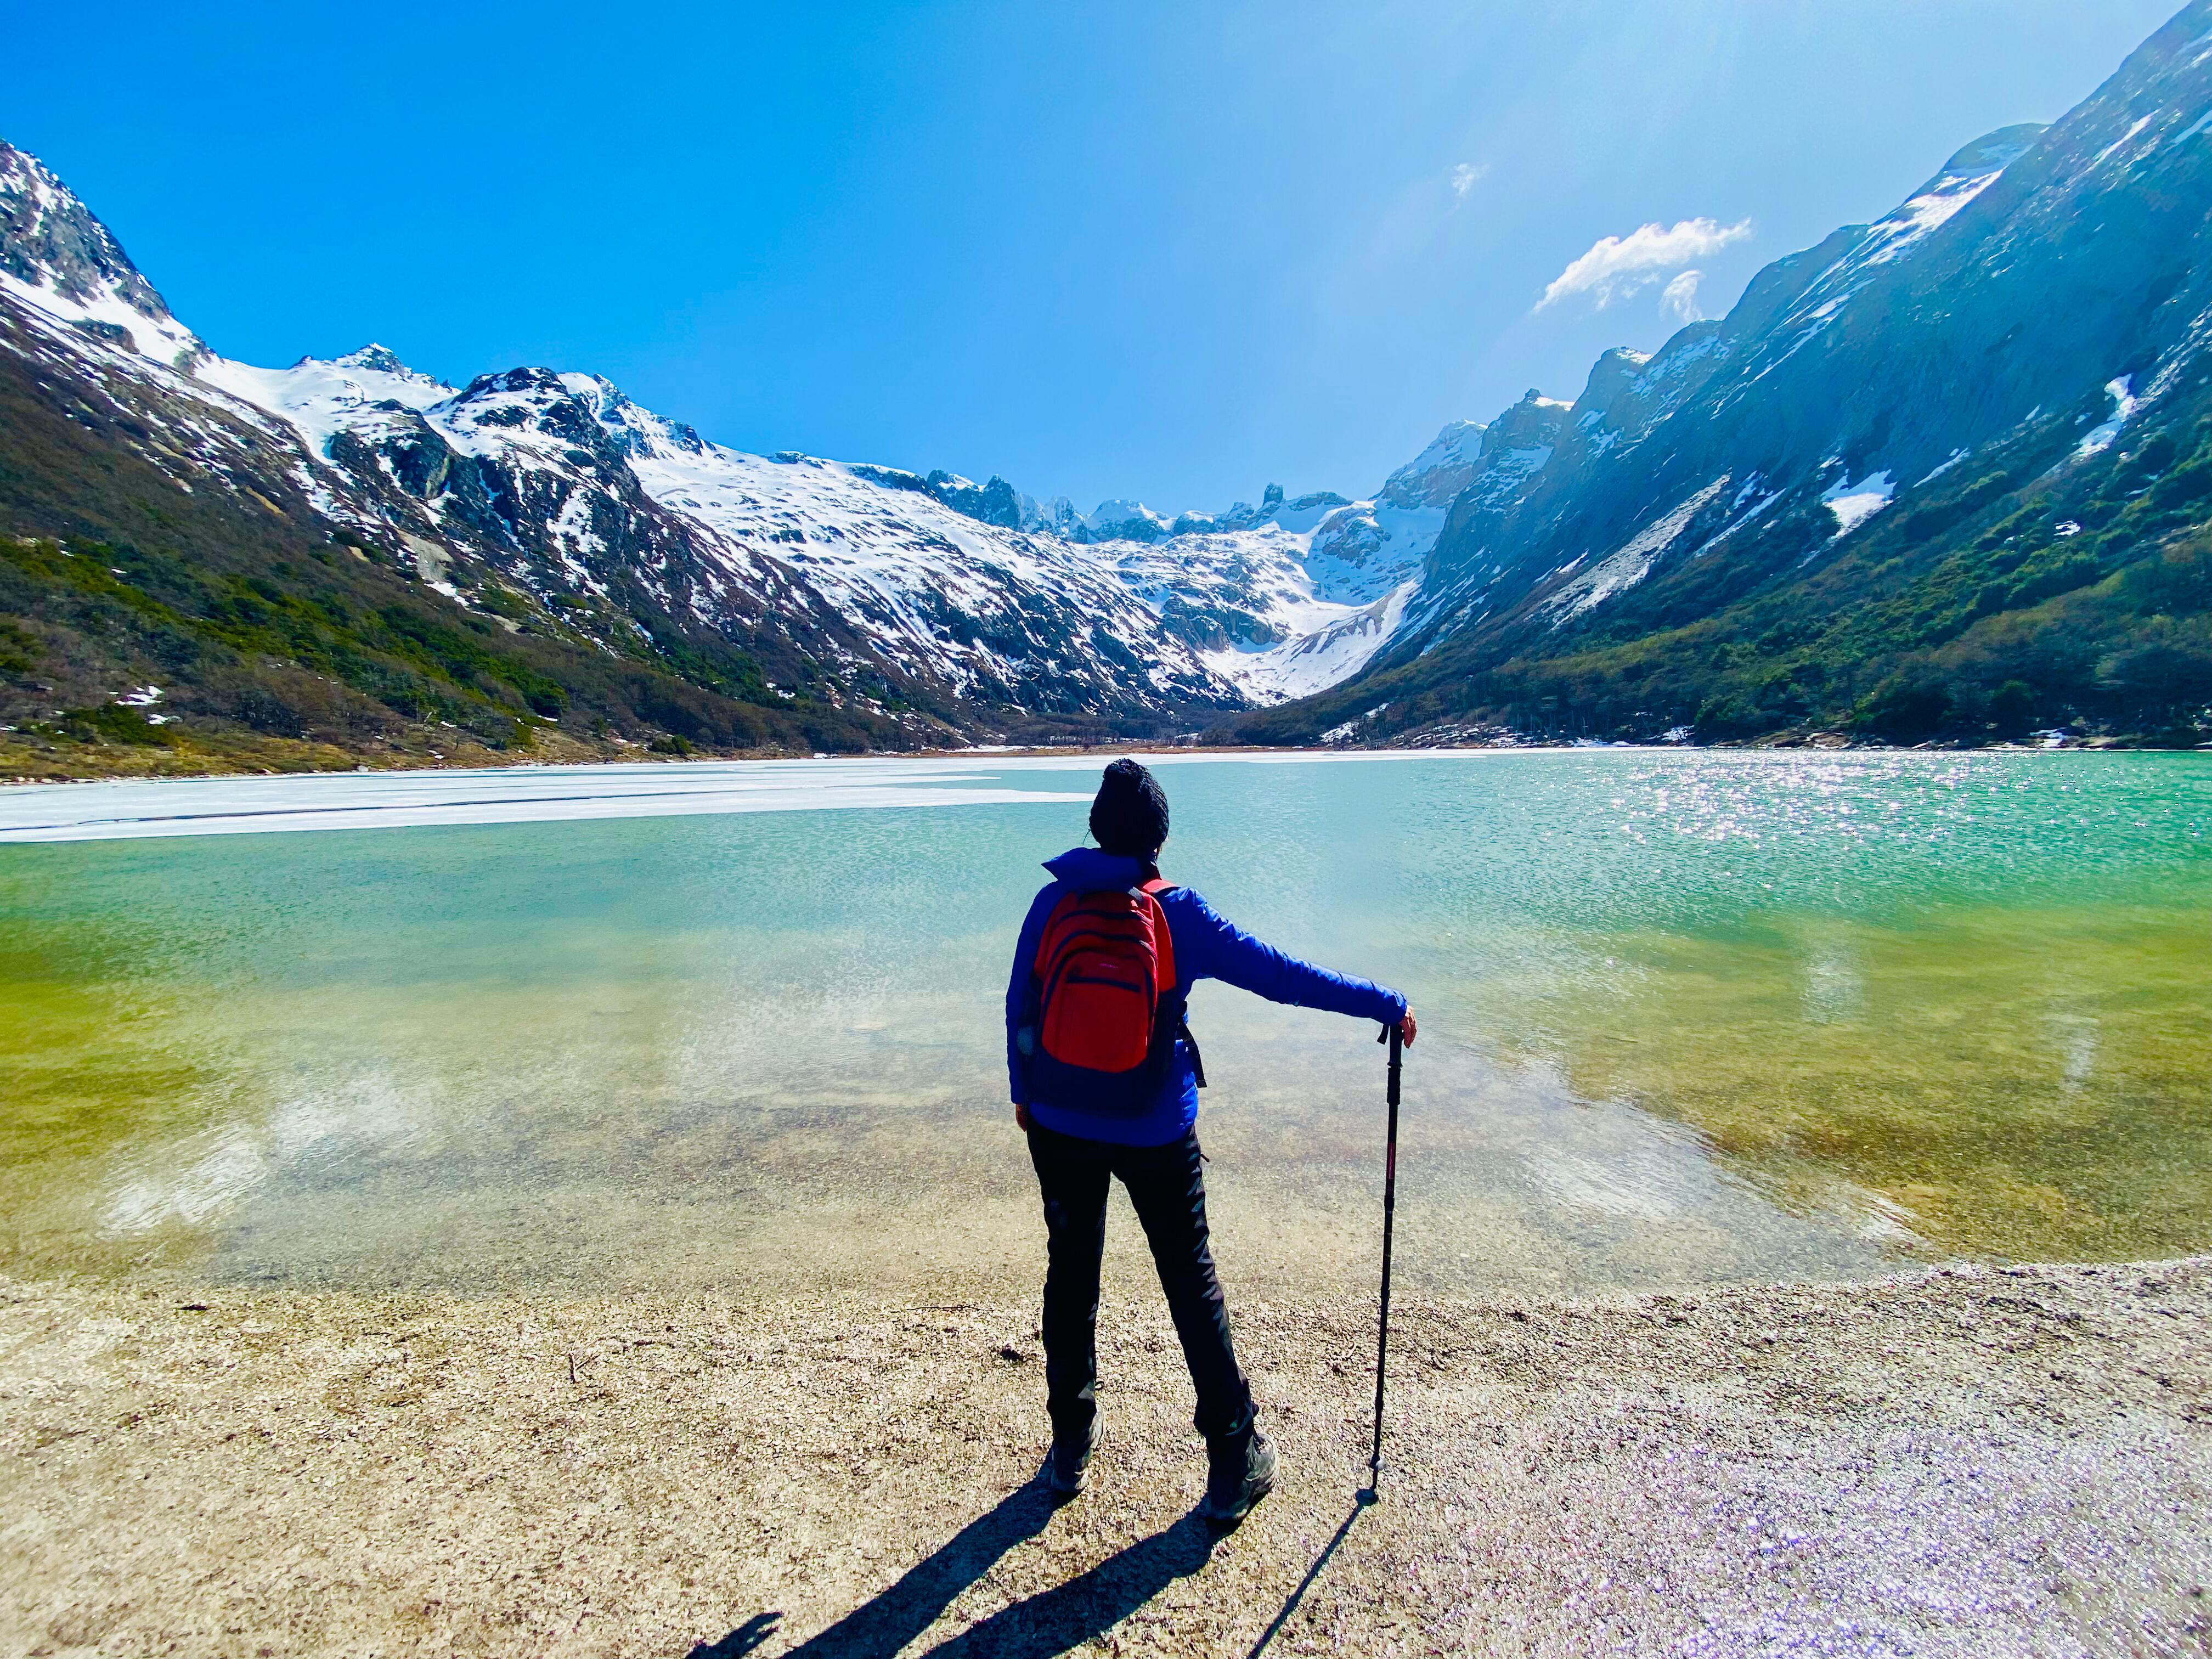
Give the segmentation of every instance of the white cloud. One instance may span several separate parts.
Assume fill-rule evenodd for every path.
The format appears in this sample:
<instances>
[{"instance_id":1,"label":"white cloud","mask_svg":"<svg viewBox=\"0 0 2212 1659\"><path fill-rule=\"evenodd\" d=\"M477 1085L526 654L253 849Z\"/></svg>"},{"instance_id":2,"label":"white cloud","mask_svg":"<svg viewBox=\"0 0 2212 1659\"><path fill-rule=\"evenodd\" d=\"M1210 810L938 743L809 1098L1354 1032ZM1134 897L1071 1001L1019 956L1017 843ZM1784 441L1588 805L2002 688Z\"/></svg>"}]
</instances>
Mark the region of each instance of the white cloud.
<instances>
[{"instance_id":1,"label":"white cloud","mask_svg":"<svg viewBox=\"0 0 2212 1659\"><path fill-rule=\"evenodd\" d=\"M1536 308L1540 310L1569 295L1593 294L1600 309L1659 282L1662 274L1705 258L1753 234L1749 219L1726 227L1708 217L1680 221L1670 228L1654 222L1642 226L1625 237L1604 236L1571 264L1547 287Z\"/></svg>"},{"instance_id":2,"label":"white cloud","mask_svg":"<svg viewBox=\"0 0 2212 1659\"><path fill-rule=\"evenodd\" d=\"M1451 173L1450 184L1456 200L1463 200L1475 184L1486 176L1490 170L1489 163L1470 163L1463 162L1455 166Z\"/></svg>"},{"instance_id":3,"label":"white cloud","mask_svg":"<svg viewBox=\"0 0 2212 1659\"><path fill-rule=\"evenodd\" d=\"M1703 273L1695 268L1681 271L1668 282L1662 292L1661 304L1662 312L1670 313L1685 324L1705 319L1706 315L1698 305L1697 292Z\"/></svg>"}]
</instances>

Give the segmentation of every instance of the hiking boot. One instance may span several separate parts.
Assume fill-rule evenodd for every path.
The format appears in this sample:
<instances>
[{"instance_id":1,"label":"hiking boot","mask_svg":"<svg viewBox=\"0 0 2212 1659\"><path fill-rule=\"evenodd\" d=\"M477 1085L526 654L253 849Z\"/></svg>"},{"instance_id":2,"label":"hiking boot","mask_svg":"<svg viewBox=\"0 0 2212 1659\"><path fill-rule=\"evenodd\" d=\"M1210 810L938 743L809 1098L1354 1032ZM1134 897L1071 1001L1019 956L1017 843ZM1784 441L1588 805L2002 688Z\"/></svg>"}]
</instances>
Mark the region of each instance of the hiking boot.
<instances>
[{"instance_id":1,"label":"hiking boot","mask_svg":"<svg viewBox=\"0 0 2212 1659\"><path fill-rule=\"evenodd\" d=\"M1241 1432L1226 1435L1209 1442L1210 1470L1206 1492L1200 1510L1207 1522L1221 1528L1234 1527L1272 1490L1279 1464L1276 1452L1267 1437L1249 1424Z\"/></svg>"},{"instance_id":2,"label":"hiking boot","mask_svg":"<svg viewBox=\"0 0 2212 1659\"><path fill-rule=\"evenodd\" d=\"M1085 1488L1090 1459L1103 1438L1099 1419L1094 1417L1090 1426L1079 1436L1069 1436L1056 1431L1037 1478L1048 1493L1060 1499L1073 1498Z\"/></svg>"}]
</instances>

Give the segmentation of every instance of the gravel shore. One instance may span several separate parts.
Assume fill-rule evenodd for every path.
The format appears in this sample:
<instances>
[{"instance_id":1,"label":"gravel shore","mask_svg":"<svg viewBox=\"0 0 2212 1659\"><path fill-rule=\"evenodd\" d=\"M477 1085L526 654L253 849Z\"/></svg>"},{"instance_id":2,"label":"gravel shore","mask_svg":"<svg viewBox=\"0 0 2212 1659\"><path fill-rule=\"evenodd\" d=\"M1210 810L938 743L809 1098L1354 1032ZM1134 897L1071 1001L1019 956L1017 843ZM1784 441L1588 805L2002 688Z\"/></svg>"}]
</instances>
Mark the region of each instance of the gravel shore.
<instances>
[{"instance_id":1,"label":"gravel shore","mask_svg":"<svg viewBox=\"0 0 2212 1659\"><path fill-rule=\"evenodd\" d=\"M1087 1494L1055 1511L1027 1486L1047 1436L1030 1298L486 1300L0 1282L0 1651L42 1655L820 1655L1273 1654L2206 1654L2212 1645L2212 1256L2145 1265L1936 1269L1869 1283L1712 1291L1601 1301L1402 1303L1394 1318L1390 1459L1380 1504L1357 1509L1373 1380L1370 1303L1280 1301L1240 1307L1237 1340L1285 1460L1283 1484L1239 1531L1216 1540L1191 1516L1204 1472L1180 1358L1157 1294L1125 1275L1103 1313L1102 1403L1110 1431Z\"/></svg>"}]
</instances>

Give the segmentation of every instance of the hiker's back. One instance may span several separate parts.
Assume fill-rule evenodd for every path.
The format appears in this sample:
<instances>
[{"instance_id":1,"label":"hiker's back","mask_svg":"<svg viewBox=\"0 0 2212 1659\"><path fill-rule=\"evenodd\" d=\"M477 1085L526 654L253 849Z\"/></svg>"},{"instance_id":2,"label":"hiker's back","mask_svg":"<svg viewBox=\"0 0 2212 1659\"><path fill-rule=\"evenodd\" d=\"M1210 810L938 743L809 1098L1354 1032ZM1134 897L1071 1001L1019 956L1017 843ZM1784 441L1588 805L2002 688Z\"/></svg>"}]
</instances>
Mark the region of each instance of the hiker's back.
<instances>
[{"instance_id":1,"label":"hiker's back","mask_svg":"<svg viewBox=\"0 0 2212 1659\"><path fill-rule=\"evenodd\" d=\"M1127 1118L1148 1111L1158 1092L1180 1024L1181 997L1171 927L1158 896L1168 884L1156 878L1139 886L1066 891L1055 902L1044 926L1032 970L1035 1007L1025 1040L1030 1048L1032 1097L1053 1104Z\"/></svg>"}]
</instances>

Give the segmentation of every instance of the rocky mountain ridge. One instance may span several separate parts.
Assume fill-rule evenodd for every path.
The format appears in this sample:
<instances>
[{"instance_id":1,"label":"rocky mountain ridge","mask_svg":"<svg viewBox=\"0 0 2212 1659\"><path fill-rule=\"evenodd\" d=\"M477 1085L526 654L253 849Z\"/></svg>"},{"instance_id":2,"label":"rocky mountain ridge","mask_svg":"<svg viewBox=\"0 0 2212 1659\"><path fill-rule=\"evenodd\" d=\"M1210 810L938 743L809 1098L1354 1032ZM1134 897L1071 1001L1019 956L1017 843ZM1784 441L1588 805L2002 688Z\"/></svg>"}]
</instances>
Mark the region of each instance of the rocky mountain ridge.
<instances>
[{"instance_id":1,"label":"rocky mountain ridge","mask_svg":"<svg viewBox=\"0 0 2212 1659\"><path fill-rule=\"evenodd\" d=\"M2212 6L2197 0L2057 123L2006 127L1961 149L1893 211L1761 270L1726 317L1686 325L1655 353L1607 352L1571 406L1531 398L1485 430L1477 471L1455 496L1402 625L1356 678L1305 704L1246 719L1231 729L1268 740L1385 741L1486 722L1531 733L1649 738L1673 730L1717 740L1836 725L1893 738L1974 740L2044 722L2186 735L2212 698L2206 593L2153 570L2195 567L2206 517L2189 478L2207 448L2207 342L2212 342ZM2160 667L2148 682L2141 651L2155 636Z\"/></svg>"},{"instance_id":2,"label":"rocky mountain ridge","mask_svg":"<svg viewBox=\"0 0 2212 1659\"><path fill-rule=\"evenodd\" d=\"M1444 515L1403 472L1389 500L1267 493L1259 506L1167 520L1132 501L1080 515L1063 501L1043 511L1006 484L799 455L747 456L641 408L600 377L527 368L483 375L459 389L412 370L382 346L270 370L222 359L173 315L104 226L35 158L0 147L0 311L33 380L122 418L110 433L184 494L215 489L382 562L475 620L617 654L641 648L678 677L771 709L823 706L869 721L872 742L1137 734L1316 689L1354 670L1385 641ZM18 534L118 533L113 526L19 500L4 530ZM737 665L709 671L690 659L700 647Z\"/></svg>"}]
</instances>

